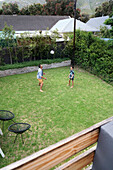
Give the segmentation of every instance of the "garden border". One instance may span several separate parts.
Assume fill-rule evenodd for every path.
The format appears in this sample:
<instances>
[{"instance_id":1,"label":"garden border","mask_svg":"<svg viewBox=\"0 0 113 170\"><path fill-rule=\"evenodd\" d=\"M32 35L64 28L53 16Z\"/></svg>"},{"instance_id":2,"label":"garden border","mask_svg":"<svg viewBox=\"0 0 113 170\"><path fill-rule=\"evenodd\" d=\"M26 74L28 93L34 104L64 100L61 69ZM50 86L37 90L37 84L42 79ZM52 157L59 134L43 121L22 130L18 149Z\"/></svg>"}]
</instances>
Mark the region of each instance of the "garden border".
<instances>
[{"instance_id":1,"label":"garden border","mask_svg":"<svg viewBox=\"0 0 113 170\"><path fill-rule=\"evenodd\" d=\"M38 70L38 66L34 66L30 67L27 67L15 69L10 69L2 71L0 71L0 77L5 77L6 76L18 74L22 74L36 71ZM45 64L43 64L43 69L48 69L60 67L69 66L71 65L71 60L65 60L67 61L63 61L59 63Z\"/></svg>"}]
</instances>

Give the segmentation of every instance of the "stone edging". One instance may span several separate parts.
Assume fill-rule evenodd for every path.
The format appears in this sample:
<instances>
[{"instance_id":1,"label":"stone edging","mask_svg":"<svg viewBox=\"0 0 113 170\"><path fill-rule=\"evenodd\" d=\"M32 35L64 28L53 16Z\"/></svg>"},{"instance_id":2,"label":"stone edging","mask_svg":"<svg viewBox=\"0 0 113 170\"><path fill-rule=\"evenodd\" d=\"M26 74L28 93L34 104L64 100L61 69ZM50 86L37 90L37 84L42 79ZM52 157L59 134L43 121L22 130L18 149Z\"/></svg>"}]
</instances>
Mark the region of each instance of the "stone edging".
<instances>
[{"instance_id":1,"label":"stone edging","mask_svg":"<svg viewBox=\"0 0 113 170\"><path fill-rule=\"evenodd\" d=\"M10 69L2 71L0 71L0 77L1 77L17 74L22 74L31 72L39 70L38 69L38 67L37 66L33 66L31 67L27 67L16 69ZM70 66L71 64L71 60L67 60L65 61L64 61L60 63L45 64L43 64L43 69L58 68L56 67Z\"/></svg>"}]
</instances>

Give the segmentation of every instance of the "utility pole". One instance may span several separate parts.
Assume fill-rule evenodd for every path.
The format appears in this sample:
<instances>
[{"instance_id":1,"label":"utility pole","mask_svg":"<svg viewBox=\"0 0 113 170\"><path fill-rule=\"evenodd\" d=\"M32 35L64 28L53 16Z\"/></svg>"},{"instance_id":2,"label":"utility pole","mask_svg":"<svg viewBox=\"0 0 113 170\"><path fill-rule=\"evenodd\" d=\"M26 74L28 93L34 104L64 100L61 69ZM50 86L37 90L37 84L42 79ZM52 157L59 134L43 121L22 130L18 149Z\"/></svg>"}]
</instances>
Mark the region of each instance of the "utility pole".
<instances>
[{"instance_id":1,"label":"utility pole","mask_svg":"<svg viewBox=\"0 0 113 170\"><path fill-rule=\"evenodd\" d=\"M76 25L76 4L77 0L75 0L74 7L74 32L73 45L73 55L71 63L73 67L75 63L75 39Z\"/></svg>"}]
</instances>

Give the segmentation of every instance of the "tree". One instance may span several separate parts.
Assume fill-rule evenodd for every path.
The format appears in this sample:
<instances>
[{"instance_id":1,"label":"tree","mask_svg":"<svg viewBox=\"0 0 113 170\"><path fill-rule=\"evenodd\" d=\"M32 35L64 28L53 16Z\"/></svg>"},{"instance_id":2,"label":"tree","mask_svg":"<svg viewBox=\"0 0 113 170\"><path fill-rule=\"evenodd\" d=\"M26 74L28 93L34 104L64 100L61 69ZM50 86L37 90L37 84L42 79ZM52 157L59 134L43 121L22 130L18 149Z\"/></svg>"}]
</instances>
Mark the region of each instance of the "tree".
<instances>
[{"instance_id":1,"label":"tree","mask_svg":"<svg viewBox=\"0 0 113 170\"><path fill-rule=\"evenodd\" d=\"M17 3L16 2L12 3L8 3L4 2L2 6L2 14L7 15L11 15L20 13L19 12L19 8Z\"/></svg>"},{"instance_id":2,"label":"tree","mask_svg":"<svg viewBox=\"0 0 113 170\"><path fill-rule=\"evenodd\" d=\"M55 5L55 1L49 0L51 1L47 0L46 0L46 4L43 5L43 7L42 14L45 15L55 15L55 7L56 9ZM53 7L54 5L54 9Z\"/></svg>"},{"instance_id":3,"label":"tree","mask_svg":"<svg viewBox=\"0 0 113 170\"><path fill-rule=\"evenodd\" d=\"M21 9L19 14L22 15L30 15L29 8L27 5L26 7L25 7Z\"/></svg>"},{"instance_id":4,"label":"tree","mask_svg":"<svg viewBox=\"0 0 113 170\"><path fill-rule=\"evenodd\" d=\"M23 7L20 11L20 15L41 15L43 6L40 4L39 3L37 4L33 3L35 4L29 6Z\"/></svg>"},{"instance_id":5,"label":"tree","mask_svg":"<svg viewBox=\"0 0 113 170\"><path fill-rule=\"evenodd\" d=\"M102 16L102 7L100 6L96 8L95 11L95 17L99 17Z\"/></svg>"},{"instance_id":6,"label":"tree","mask_svg":"<svg viewBox=\"0 0 113 170\"><path fill-rule=\"evenodd\" d=\"M47 3L44 5L43 4L43 9L42 14L45 15L65 15L73 17L74 15L74 1L72 0L62 0L64 1L60 0L46 0ZM80 9L77 9L76 14L76 15L77 20L80 16Z\"/></svg>"},{"instance_id":7,"label":"tree","mask_svg":"<svg viewBox=\"0 0 113 170\"><path fill-rule=\"evenodd\" d=\"M0 9L0 15L2 15L3 11L3 9Z\"/></svg>"},{"instance_id":8,"label":"tree","mask_svg":"<svg viewBox=\"0 0 113 170\"><path fill-rule=\"evenodd\" d=\"M43 6L42 5L38 3L39 4L34 4L29 6L29 9L30 15L41 15Z\"/></svg>"},{"instance_id":9,"label":"tree","mask_svg":"<svg viewBox=\"0 0 113 170\"><path fill-rule=\"evenodd\" d=\"M46 0L46 5L45 3L42 7L42 5L38 3L39 4L35 4L23 7L20 11L18 5L15 1L15 3L8 3L4 2L1 10L0 13L6 15L20 14L21 15L61 15L61 16L65 15L73 17L74 15L74 0ZM80 12L81 12L79 8L77 8L76 11L76 18L78 19L80 16Z\"/></svg>"},{"instance_id":10,"label":"tree","mask_svg":"<svg viewBox=\"0 0 113 170\"><path fill-rule=\"evenodd\" d=\"M2 59L3 60L2 54L4 52L2 51L2 47L1 42L2 44L2 37L0 33L0 65L4 64L3 63Z\"/></svg>"},{"instance_id":11,"label":"tree","mask_svg":"<svg viewBox=\"0 0 113 170\"><path fill-rule=\"evenodd\" d=\"M28 32L24 32L26 33L22 33L21 32L20 37L17 37L19 44L20 51L19 49L20 53L21 51L21 58L23 63L25 60L25 58L29 58L29 51L30 37L30 33Z\"/></svg>"},{"instance_id":12,"label":"tree","mask_svg":"<svg viewBox=\"0 0 113 170\"><path fill-rule=\"evenodd\" d=\"M110 31L106 26L102 27L101 25L100 30L100 34L102 38L110 38L111 36Z\"/></svg>"},{"instance_id":13,"label":"tree","mask_svg":"<svg viewBox=\"0 0 113 170\"><path fill-rule=\"evenodd\" d=\"M82 22L86 23L89 19L89 14L82 13L80 19Z\"/></svg>"},{"instance_id":14,"label":"tree","mask_svg":"<svg viewBox=\"0 0 113 170\"><path fill-rule=\"evenodd\" d=\"M95 17L106 16L111 14L112 13L113 1L112 0L108 0L110 1L108 2L101 3L103 4L95 9Z\"/></svg>"},{"instance_id":15,"label":"tree","mask_svg":"<svg viewBox=\"0 0 113 170\"><path fill-rule=\"evenodd\" d=\"M111 25L111 27L110 32L112 37L113 37L113 11L112 14L111 13L109 19L108 19L103 23L107 25Z\"/></svg>"},{"instance_id":16,"label":"tree","mask_svg":"<svg viewBox=\"0 0 113 170\"><path fill-rule=\"evenodd\" d=\"M10 62L12 65L13 61L12 63L13 58L12 57L11 50L13 46L14 41L14 37L15 31L14 31L12 26L8 27L10 26L7 26L6 22L5 25L2 31L2 37L5 41L5 48L6 46L9 51L10 57Z\"/></svg>"},{"instance_id":17,"label":"tree","mask_svg":"<svg viewBox=\"0 0 113 170\"><path fill-rule=\"evenodd\" d=\"M102 15L105 16L109 15L110 10L109 12L108 8L109 10L109 2L104 2L102 5Z\"/></svg>"}]
</instances>

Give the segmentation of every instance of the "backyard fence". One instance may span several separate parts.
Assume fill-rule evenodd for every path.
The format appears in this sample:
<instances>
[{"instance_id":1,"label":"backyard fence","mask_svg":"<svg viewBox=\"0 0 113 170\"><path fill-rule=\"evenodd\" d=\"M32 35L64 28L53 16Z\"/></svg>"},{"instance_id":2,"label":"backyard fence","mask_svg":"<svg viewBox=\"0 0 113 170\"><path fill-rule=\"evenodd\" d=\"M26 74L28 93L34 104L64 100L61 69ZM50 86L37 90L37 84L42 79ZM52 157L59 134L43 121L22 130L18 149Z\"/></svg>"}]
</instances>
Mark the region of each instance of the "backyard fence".
<instances>
[{"instance_id":1,"label":"backyard fence","mask_svg":"<svg viewBox=\"0 0 113 170\"><path fill-rule=\"evenodd\" d=\"M46 59L50 59L65 58L69 56L66 56L63 52L64 46L65 48L64 43L60 42L62 43L56 43L56 47L55 48L48 44L48 46L38 47L38 46L33 48L32 46L28 46L22 47L24 46L10 47L5 48L7 47L5 47L1 49L0 50L0 65L9 64L11 64L11 57L12 59L12 64L16 63L20 63L28 61L32 61ZM54 50L54 54L49 53L51 52L49 51Z\"/></svg>"},{"instance_id":2,"label":"backyard fence","mask_svg":"<svg viewBox=\"0 0 113 170\"><path fill-rule=\"evenodd\" d=\"M64 161L68 160L67 159L72 157L73 155L76 156L69 161L68 161L57 167L56 166L56 170L60 170L65 169L71 170L75 169L77 170L82 168L92 163L93 161L94 155L96 148L96 143L98 140L99 133L100 129L101 126L113 120L113 117L111 117L88 128L78 133L59 142L29 156L21 160L11 164L1 169L1 170L12 169L22 169L20 170L28 169L30 170L35 169L44 170L48 170L63 162ZM77 154L78 152L78 156L74 155ZM93 145L93 147L90 146ZM84 150L85 148L85 152ZM82 154L81 152L82 150Z\"/></svg>"}]
</instances>

